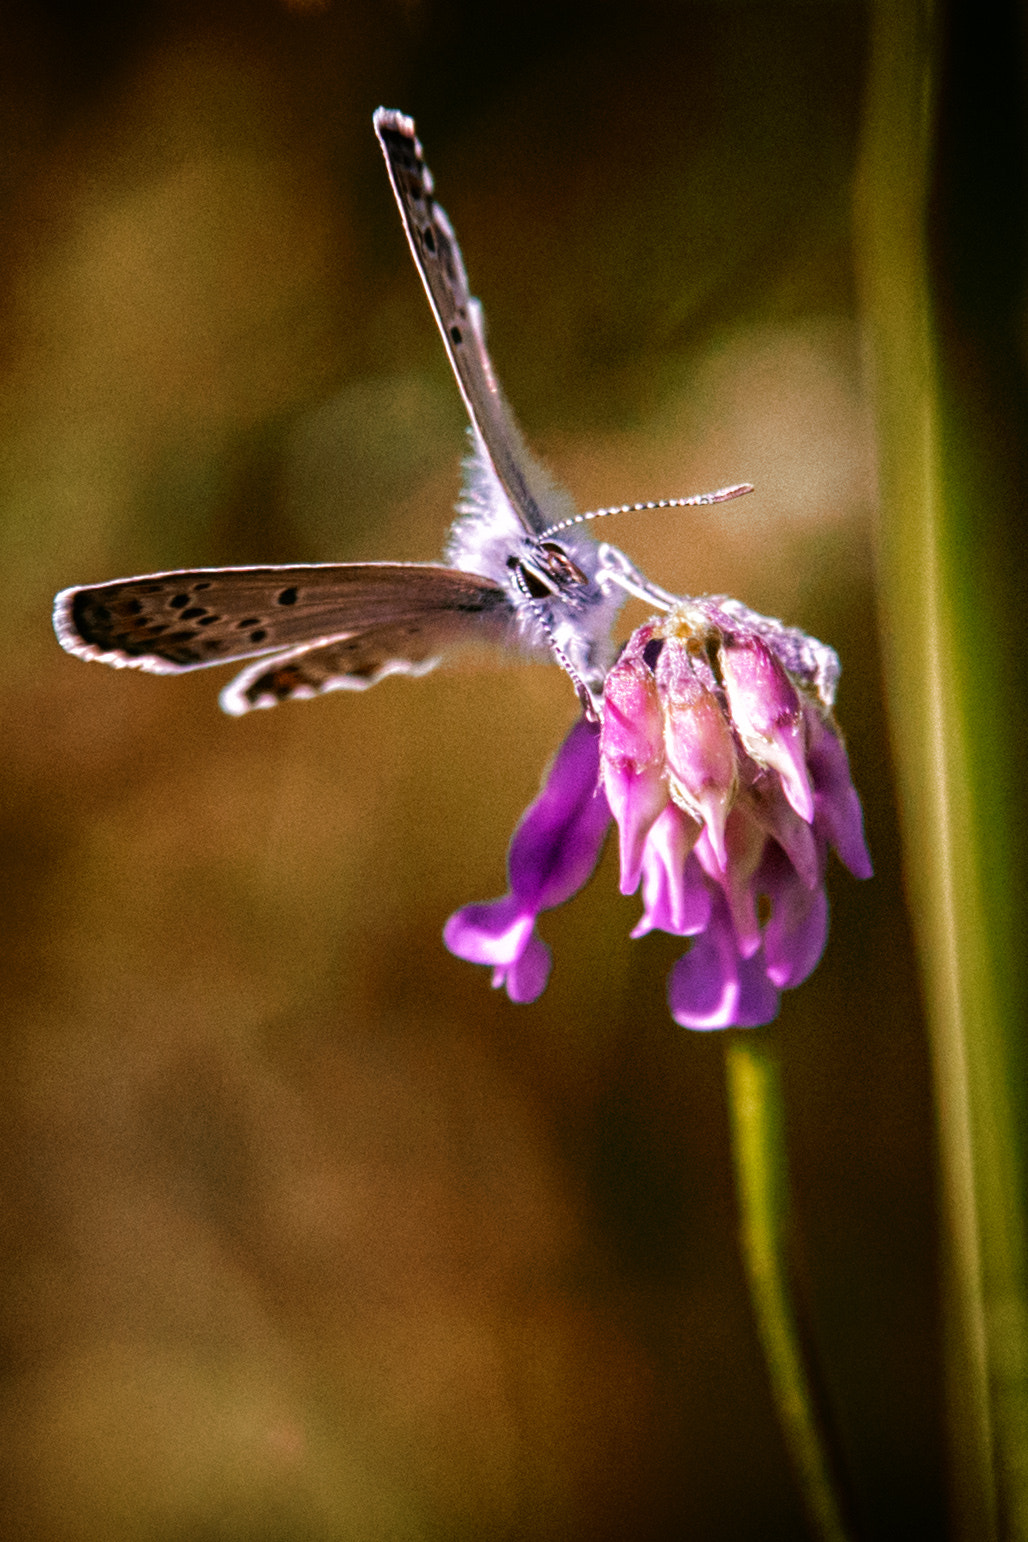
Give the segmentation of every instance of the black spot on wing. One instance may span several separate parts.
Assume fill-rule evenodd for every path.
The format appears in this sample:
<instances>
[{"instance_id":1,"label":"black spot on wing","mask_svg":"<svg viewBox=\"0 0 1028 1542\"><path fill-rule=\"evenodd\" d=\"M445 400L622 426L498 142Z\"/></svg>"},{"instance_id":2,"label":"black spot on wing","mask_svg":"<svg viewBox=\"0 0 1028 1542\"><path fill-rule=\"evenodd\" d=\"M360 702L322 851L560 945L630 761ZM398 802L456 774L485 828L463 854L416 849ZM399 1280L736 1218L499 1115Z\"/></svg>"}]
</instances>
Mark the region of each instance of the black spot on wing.
<instances>
[{"instance_id":1,"label":"black spot on wing","mask_svg":"<svg viewBox=\"0 0 1028 1542\"><path fill-rule=\"evenodd\" d=\"M218 640L205 638L202 649L195 646L197 638L203 635L196 629L219 619L208 615L203 607L184 607L176 603L184 596L176 595L168 602L174 629L165 621L154 621L154 607L143 604L138 595L162 592L158 586L147 586L146 590L134 584L132 594L126 597L113 590L102 591L102 600L96 591L84 589L74 594L69 617L81 641L105 652L117 651L129 658L160 657L171 663L185 666L206 663L225 648ZM186 620L197 622L197 627L181 625Z\"/></svg>"}]
</instances>

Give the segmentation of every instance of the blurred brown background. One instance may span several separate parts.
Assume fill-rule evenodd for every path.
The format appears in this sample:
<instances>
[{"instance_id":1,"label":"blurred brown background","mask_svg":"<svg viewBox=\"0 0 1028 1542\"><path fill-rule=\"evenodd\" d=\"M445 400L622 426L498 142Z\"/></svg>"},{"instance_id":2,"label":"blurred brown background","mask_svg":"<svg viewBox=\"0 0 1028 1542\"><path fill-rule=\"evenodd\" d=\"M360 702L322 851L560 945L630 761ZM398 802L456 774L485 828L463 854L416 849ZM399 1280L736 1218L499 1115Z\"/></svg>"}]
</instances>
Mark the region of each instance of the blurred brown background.
<instances>
[{"instance_id":1,"label":"blurred brown background","mask_svg":"<svg viewBox=\"0 0 1028 1542\"><path fill-rule=\"evenodd\" d=\"M639 903L618 897L612 852L587 892L542 923L557 960L543 1000L519 1009L441 947L440 926L456 905L502 892L508 835L576 708L559 670L515 665L447 672L232 721L216 709L221 671L168 680L86 666L59 651L48 622L55 589L167 566L438 556L458 485L464 416L403 237L370 121L379 102L412 112L487 314L495 360L528 435L581 506L689 493L748 478L758 493L723 510L640 515L605 532L665 588L729 591L834 643L844 662L840 702L878 874L867 886L832 868L833 929L824 963L774 1027L785 1060L804 1285L827 1386L869 1537L941 1536L944 1518L932 1131L926 1053L902 900L876 652L869 531L873 465L854 311L849 205L864 71L864 13L853 5L370 3L168 4L5 4L0 62L0 503L7 675L3 681L3 1384L4 1535L21 1538L362 1542L381 1539L803 1538L737 1262L720 1040L677 1030L663 1002L675 939L627 940Z\"/></svg>"}]
</instances>

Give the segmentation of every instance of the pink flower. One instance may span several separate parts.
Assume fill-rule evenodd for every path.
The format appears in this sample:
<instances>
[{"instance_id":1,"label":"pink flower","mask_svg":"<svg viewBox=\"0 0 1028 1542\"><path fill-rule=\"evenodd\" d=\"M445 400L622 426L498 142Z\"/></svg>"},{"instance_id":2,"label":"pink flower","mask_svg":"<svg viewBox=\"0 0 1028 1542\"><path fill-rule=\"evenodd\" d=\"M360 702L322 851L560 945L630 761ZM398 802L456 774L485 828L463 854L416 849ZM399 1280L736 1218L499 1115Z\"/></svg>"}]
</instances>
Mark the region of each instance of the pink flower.
<instances>
[{"instance_id":1,"label":"pink flower","mask_svg":"<svg viewBox=\"0 0 1028 1542\"><path fill-rule=\"evenodd\" d=\"M696 939L669 976L668 998L672 1016L683 1026L700 1029L766 1024L777 1015L780 991L800 984L816 966L826 942L828 909L824 883L828 852L832 847L857 878L871 876L859 800L851 782L846 752L831 711L838 671L837 656L820 642L722 596L681 602L665 616L637 629L606 678L601 731L582 720L572 729L513 837L509 859L510 891L502 900L464 907L448 921L444 940L458 956L493 965L493 981L518 1001L536 999L549 979L550 954L534 927L539 913L570 898L592 875L612 816L619 828L622 893L642 892L642 914L634 938L656 929Z\"/></svg>"}]
</instances>

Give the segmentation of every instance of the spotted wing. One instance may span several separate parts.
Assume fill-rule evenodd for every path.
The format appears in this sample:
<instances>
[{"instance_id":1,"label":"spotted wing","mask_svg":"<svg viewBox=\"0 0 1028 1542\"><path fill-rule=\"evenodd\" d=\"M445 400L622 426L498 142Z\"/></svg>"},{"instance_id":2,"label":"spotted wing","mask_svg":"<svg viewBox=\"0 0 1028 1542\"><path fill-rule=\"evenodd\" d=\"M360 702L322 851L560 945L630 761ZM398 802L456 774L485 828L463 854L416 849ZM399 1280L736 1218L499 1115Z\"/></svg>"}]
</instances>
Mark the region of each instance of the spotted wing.
<instances>
[{"instance_id":1,"label":"spotted wing","mask_svg":"<svg viewBox=\"0 0 1028 1542\"><path fill-rule=\"evenodd\" d=\"M55 600L54 626L61 645L81 658L158 673L173 673L321 644L334 646L378 632L388 635L394 651L405 634L419 648L426 637L501 638L512 610L504 590L480 575L432 564L377 563L208 569L162 573L62 591ZM406 654L416 664L439 650L435 640L428 652ZM367 663L361 655L354 660L360 671Z\"/></svg>"},{"instance_id":2,"label":"spotted wing","mask_svg":"<svg viewBox=\"0 0 1028 1542\"><path fill-rule=\"evenodd\" d=\"M433 199L433 179L425 163L412 119L398 112L379 107L373 118L413 256L438 324L471 421L477 429L505 491L528 534L538 536L569 512L562 495L556 493L545 471L531 457L498 382L485 344L483 313L479 302L470 295L468 281L458 243L446 214Z\"/></svg>"},{"instance_id":3,"label":"spotted wing","mask_svg":"<svg viewBox=\"0 0 1028 1542\"><path fill-rule=\"evenodd\" d=\"M503 640L508 619L500 610L469 624L468 614L455 611L424 616L420 620L374 627L364 632L327 639L253 662L220 693L221 708L235 716L253 709L270 707L289 699L308 699L333 690L364 690L391 674L421 675L436 667L445 651L463 644Z\"/></svg>"}]
</instances>

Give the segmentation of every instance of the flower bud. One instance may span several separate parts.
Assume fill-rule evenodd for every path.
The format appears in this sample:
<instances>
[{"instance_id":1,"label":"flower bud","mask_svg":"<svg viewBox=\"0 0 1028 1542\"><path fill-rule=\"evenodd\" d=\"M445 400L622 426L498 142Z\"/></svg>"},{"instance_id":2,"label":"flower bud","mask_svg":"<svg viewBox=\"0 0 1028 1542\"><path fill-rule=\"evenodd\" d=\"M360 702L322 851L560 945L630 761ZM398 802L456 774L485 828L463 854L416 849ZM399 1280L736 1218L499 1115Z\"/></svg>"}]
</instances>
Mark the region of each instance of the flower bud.
<instances>
[{"instance_id":1,"label":"flower bud","mask_svg":"<svg viewBox=\"0 0 1028 1542\"><path fill-rule=\"evenodd\" d=\"M658 682L664 713L664 743L671 796L682 809L704 824L712 848L723 871L726 864L725 825L737 788L737 759L730 728L716 696L701 682L692 666L686 645L677 637L667 640L658 663Z\"/></svg>"},{"instance_id":2,"label":"flower bud","mask_svg":"<svg viewBox=\"0 0 1028 1542\"><path fill-rule=\"evenodd\" d=\"M723 681L734 725L751 759L777 773L789 803L808 825L814 819L814 800L806 760L806 740L801 701L786 672L762 639L752 635L723 644L718 653Z\"/></svg>"},{"instance_id":3,"label":"flower bud","mask_svg":"<svg viewBox=\"0 0 1028 1542\"><path fill-rule=\"evenodd\" d=\"M620 765L629 765L636 772L661 764L663 757L663 726L660 701L655 678L643 656L642 650L653 628L645 627L639 629L607 676L604 688L604 709L601 733L601 754L605 761Z\"/></svg>"},{"instance_id":4,"label":"flower bud","mask_svg":"<svg viewBox=\"0 0 1028 1542\"><path fill-rule=\"evenodd\" d=\"M640 628L607 678L604 691L604 712L600 743L600 776L607 800L619 828L621 891L626 894L634 892L640 881L644 846L651 827L670 800L664 776L663 722L656 682L641 652L653 628Z\"/></svg>"}]
</instances>

